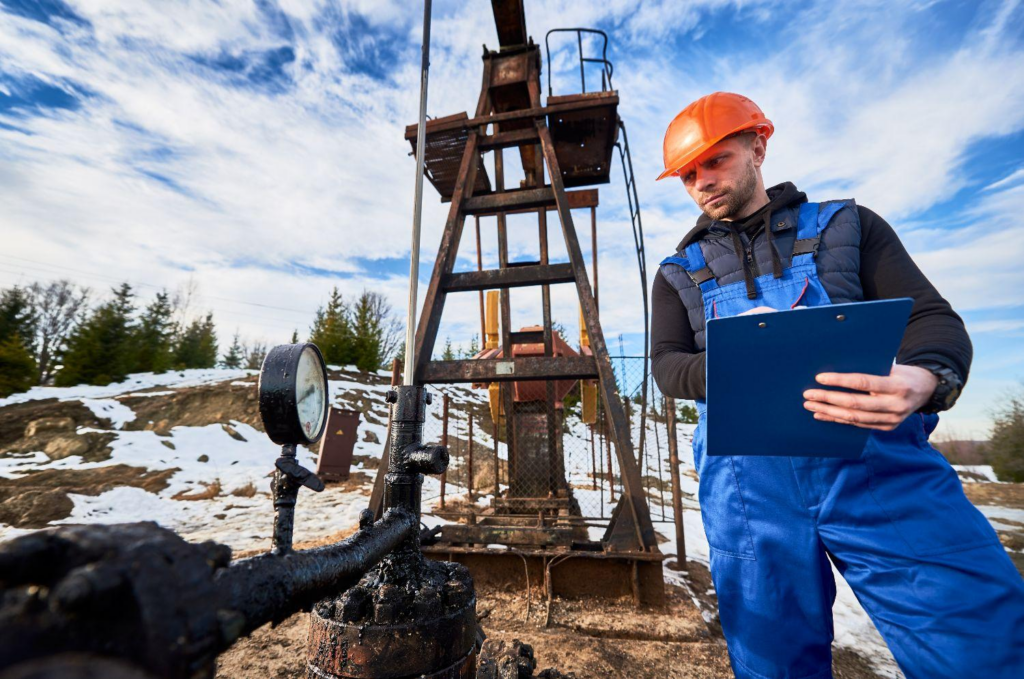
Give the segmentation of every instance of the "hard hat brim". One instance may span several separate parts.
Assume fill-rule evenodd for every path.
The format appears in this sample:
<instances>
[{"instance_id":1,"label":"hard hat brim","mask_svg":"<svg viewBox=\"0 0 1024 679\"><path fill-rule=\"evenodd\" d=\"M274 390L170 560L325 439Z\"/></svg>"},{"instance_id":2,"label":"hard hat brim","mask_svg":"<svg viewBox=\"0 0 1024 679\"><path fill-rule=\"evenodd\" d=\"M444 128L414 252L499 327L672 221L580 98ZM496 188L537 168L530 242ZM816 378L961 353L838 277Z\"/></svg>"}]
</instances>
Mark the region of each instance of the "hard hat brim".
<instances>
[{"instance_id":1,"label":"hard hat brim","mask_svg":"<svg viewBox=\"0 0 1024 679\"><path fill-rule=\"evenodd\" d=\"M732 130L709 140L696 149L686 154L680 159L673 162L671 167L665 170L657 177L656 182L671 176L679 176L682 170L704 153L722 140L748 130L759 130L759 128L765 128L763 132L766 138L770 138L775 130L772 122L766 119L762 122L756 122L752 124L743 124Z\"/></svg>"}]
</instances>

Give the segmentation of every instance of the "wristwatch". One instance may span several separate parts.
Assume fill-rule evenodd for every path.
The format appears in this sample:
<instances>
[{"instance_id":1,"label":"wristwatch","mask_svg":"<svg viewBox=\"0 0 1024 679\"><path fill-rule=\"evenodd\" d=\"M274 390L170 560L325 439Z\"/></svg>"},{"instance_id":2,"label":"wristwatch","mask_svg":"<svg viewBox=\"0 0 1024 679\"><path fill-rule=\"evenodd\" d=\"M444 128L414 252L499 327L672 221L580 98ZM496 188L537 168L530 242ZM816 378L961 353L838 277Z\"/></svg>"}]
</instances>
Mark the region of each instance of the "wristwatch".
<instances>
[{"instance_id":1,"label":"wristwatch","mask_svg":"<svg viewBox=\"0 0 1024 679\"><path fill-rule=\"evenodd\" d=\"M928 370L938 378L938 383L930 399L919 411L926 414L931 414L945 411L953 407L961 392L963 384L958 374L953 370L946 366L936 363L923 362L915 365Z\"/></svg>"}]
</instances>

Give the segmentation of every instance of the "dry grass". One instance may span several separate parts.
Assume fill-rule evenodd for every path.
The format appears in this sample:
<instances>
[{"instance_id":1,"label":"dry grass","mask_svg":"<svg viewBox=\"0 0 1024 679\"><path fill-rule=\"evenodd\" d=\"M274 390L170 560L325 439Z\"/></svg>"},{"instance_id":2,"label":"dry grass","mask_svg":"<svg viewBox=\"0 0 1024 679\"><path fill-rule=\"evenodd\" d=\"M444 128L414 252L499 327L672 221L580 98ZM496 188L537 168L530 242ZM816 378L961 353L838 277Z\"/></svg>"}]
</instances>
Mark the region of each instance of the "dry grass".
<instances>
[{"instance_id":1,"label":"dry grass","mask_svg":"<svg viewBox=\"0 0 1024 679\"><path fill-rule=\"evenodd\" d=\"M256 494L256 487L251 481L249 483L236 489L230 493L233 496L251 498Z\"/></svg>"},{"instance_id":2,"label":"dry grass","mask_svg":"<svg viewBox=\"0 0 1024 679\"><path fill-rule=\"evenodd\" d=\"M209 500L220 496L222 491L222 486L220 480L216 479L210 483L202 483L204 489L194 493L189 493L185 491L180 492L171 497L172 499L182 501L192 501Z\"/></svg>"}]
</instances>

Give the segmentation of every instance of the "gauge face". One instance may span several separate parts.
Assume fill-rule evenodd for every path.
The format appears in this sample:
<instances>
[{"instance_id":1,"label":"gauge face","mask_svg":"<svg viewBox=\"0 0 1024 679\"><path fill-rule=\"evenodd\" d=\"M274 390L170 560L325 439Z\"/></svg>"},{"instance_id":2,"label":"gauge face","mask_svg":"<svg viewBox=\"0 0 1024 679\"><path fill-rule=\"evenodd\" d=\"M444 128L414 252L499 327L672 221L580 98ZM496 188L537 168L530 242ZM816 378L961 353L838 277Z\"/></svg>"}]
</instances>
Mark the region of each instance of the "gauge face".
<instances>
[{"instance_id":1,"label":"gauge face","mask_svg":"<svg viewBox=\"0 0 1024 679\"><path fill-rule=\"evenodd\" d=\"M319 439L325 428L328 397L326 371L321 354L314 344L283 344L268 351L262 367L258 386L260 415L266 432L275 443L296 445L312 443Z\"/></svg>"},{"instance_id":2,"label":"gauge face","mask_svg":"<svg viewBox=\"0 0 1024 679\"><path fill-rule=\"evenodd\" d=\"M327 386L324 380L324 375L321 359L313 347L307 345L300 354L296 375L295 389L296 407L299 423L307 439L316 440L323 426L326 414Z\"/></svg>"}]
</instances>

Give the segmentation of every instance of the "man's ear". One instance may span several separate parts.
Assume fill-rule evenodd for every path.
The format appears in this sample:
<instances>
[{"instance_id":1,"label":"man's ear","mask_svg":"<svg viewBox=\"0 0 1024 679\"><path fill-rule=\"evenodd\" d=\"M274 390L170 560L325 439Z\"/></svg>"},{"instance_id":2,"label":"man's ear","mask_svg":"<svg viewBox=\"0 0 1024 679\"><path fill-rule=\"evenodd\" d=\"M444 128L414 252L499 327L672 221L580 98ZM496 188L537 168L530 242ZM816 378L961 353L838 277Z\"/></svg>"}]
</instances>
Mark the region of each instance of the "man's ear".
<instances>
[{"instance_id":1,"label":"man's ear","mask_svg":"<svg viewBox=\"0 0 1024 679\"><path fill-rule=\"evenodd\" d=\"M762 134L758 134L754 138L751 144L751 148L755 167L760 167L763 163L766 155L767 141L767 137Z\"/></svg>"}]
</instances>

